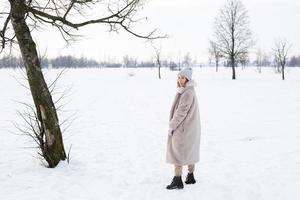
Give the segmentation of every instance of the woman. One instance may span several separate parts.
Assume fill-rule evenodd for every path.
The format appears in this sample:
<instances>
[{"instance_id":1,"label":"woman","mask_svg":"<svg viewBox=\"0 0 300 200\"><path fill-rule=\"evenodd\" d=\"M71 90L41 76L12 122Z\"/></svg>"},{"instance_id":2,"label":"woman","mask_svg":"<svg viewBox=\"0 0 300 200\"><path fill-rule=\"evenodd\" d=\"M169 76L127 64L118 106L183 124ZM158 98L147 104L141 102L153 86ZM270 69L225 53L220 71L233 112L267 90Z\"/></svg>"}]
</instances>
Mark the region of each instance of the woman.
<instances>
[{"instance_id":1,"label":"woman","mask_svg":"<svg viewBox=\"0 0 300 200\"><path fill-rule=\"evenodd\" d=\"M181 178L182 174L182 168L184 165L188 165L188 174L185 181L186 184L192 184L196 183L194 176L195 163L199 161L200 133L200 118L197 99L194 87L195 87L195 83L192 79L192 68L186 68L179 72L177 82L178 90L171 108L169 126L169 132L167 146L167 154L166 159L167 163L174 164L175 168L175 175L170 185L165 188L170 189L182 189L184 186Z\"/></svg>"}]
</instances>

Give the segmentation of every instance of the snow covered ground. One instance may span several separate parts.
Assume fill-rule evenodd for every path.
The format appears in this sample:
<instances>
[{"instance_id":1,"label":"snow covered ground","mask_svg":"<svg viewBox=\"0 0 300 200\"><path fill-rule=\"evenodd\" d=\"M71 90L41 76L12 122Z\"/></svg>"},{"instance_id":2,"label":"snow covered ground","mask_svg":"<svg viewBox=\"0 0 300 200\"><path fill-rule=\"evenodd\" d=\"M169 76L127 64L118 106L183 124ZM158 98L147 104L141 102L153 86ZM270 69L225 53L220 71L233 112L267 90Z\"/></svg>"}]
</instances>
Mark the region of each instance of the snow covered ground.
<instances>
[{"instance_id":1,"label":"snow covered ground","mask_svg":"<svg viewBox=\"0 0 300 200\"><path fill-rule=\"evenodd\" d=\"M35 150L31 148L34 144L29 138L18 135L11 121L22 123L15 110L25 108L15 101L32 102L29 92L18 84L15 78L24 83L20 71L0 70L0 200L87 200L164 199L180 200L185 199L226 200L299 200L300 194L300 69L288 69L286 82L281 80L281 76L270 69L264 69L260 75L254 68L237 71L237 80L231 80L231 70L222 68L217 74L213 68L194 69L194 77L198 84L196 89L199 99L202 129L201 147L200 151L201 161L197 164L195 173L197 184L185 186L184 190L169 191L164 188L173 178L173 167L165 163L165 154L169 111L176 91L175 84L177 72L162 71L163 80L157 80L157 69L92 69L68 70L58 84L58 92L72 88L61 104L65 104L64 112L59 115L61 121L69 117L75 119L72 125L64 134L66 151L72 145L70 163L62 162L55 170L43 167L37 157ZM45 73L50 82L60 70L50 70ZM59 98L59 93L53 97ZM135 76L128 76L131 72Z\"/></svg>"}]
</instances>

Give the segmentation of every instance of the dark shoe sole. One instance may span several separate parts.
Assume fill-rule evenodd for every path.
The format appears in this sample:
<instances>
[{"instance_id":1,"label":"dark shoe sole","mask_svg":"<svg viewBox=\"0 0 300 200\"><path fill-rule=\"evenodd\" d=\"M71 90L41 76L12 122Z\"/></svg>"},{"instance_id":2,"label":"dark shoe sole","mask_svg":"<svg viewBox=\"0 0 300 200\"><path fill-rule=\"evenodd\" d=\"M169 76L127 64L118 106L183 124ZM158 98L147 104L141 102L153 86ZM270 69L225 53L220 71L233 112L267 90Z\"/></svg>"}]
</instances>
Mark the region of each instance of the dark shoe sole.
<instances>
[{"instance_id":1,"label":"dark shoe sole","mask_svg":"<svg viewBox=\"0 0 300 200\"><path fill-rule=\"evenodd\" d=\"M195 184L196 182L197 181L193 182L184 182L187 184Z\"/></svg>"},{"instance_id":2,"label":"dark shoe sole","mask_svg":"<svg viewBox=\"0 0 300 200\"><path fill-rule=\"evenodd\" d=\"M170 188L166 187L166 189L170 190L177 189L183 189L185 187L179 187L178 186Z\"/></svg>"}]
</instances>

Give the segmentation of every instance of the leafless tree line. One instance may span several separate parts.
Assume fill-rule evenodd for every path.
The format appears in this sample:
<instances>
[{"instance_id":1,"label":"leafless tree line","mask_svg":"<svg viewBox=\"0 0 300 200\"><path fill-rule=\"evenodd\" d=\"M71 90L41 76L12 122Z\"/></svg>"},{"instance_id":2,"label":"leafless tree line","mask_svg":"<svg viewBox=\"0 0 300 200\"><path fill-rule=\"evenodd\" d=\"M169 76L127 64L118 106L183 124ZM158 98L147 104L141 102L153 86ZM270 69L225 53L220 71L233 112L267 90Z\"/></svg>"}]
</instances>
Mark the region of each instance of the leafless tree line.
<instances>
[{"instance_id":1,"label":"leafless tree line","mask_svg":"<svg viewBox=\"0 0 300 200\"><path fill-rule=\"evenodd\" d=\"M158 60L161 67L170 68L175 67L179 68L179 66L191 66L195 64L195 60L192 59L189 53L185 54L181 62L179 64L178 60L172 60L171 58L167 58L162 55L162 48L157 51L154 51L154 55L147 60L141 60L136 57L131 56L127 55L124 56L122 61L118 62L113 60L102 61L98 61L93 59L88 59L84 57L78 58L70 55L68 56L60 56L50 59L45 56L40 58L41 62L41 67L44 68L122 68L120 67L127 68L151 68L158 67ZM0 58L0 68L14 68L25 67L22 58L10 55Z\"/></svg>"},{"instance_id":2,"label":"leafless tree line","mask_svg":"<svg viewBox=\"0 0 300 200\"><path fill-rule=\"evenodd\" d=\"M218 14L215 19L214 28L214 37L209 42L209 46L208 51L210 55L210 60L214 60L217 72L218 71L218 67L221 60L225 61L225 65L232 67L232 79L236 79L236 68L239 64L243 67L250 62L249 57L250 49L255 45L256 41L253 40L252 32L250 29L250 20L246 9L241 0L227 0L224 6L220 9ZM255 63L260 73L262 68L260 67L273 64L277 72L281 72L283 81L285 78L285 67L288 62L288 55L291 45L284 39L275 39L274 46L271 51L272 56L269 56L259 48L256 52L256 58ZM293 65L296 65L296 58L293 56Z\"/></svg>"}]
</instances>

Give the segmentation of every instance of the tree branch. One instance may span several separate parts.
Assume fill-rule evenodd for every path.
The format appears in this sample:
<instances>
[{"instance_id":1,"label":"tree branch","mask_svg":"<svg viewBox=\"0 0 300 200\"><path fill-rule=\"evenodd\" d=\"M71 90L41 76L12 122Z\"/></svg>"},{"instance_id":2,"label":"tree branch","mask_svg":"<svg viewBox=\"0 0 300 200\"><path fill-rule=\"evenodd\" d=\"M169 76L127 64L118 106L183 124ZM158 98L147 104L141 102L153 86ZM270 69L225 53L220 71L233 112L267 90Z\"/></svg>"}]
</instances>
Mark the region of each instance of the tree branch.
<instances>
[{"instance_id":1,"label":"tree branch","mask_svg":"<svg viewBox=\"0 0 300 200\"><path fill-rule=\"evenodd\" d=\"M108 8L111 14L109 16L85 21L79 23L75 23L71 21L66 19L67 16L71 11L76 3L79 4L83 4L93 2L90 0L83 0L79 1L77 0L73 0L66 9L65 13L61 16L59 12L56 12L56 15L50 14L45 12L45 7L44 11L40 11L37 7L33 7L27 6L27 12L31 13L38 19L42 22L46 23L51 24L57 27L66 34L70 36L75 36L73 35L69 35L69 31L65 31L64 26L67 26L77 30L81 27L93 24L106 24L110 25L110 30L113 31L118 32L118 26L126 31L131 34L137 37L147 39L153 39L166 38L168 35L159 36L155 36L156 29L150 32L149 34L145 35L135 33L130 27L131 22L133 22L132 15L135 14L137 6L140 0L133 0L125 4L122 8L115 12ZM55 7L54 10L59 11Z\"/></svg>"},{"instance_id":2,"label":"tree branch","mask_svg":"<svg viewBox=\"0 0 300 200\"><path fill-rule=\"evenodd\" d=\"M6 42L10 40L10 39L5 37L5 33L7 29L9 21L10 21L11 17L11 13L8 13L8 15L4 23L2 30L0 30L1 44L1 49L0 53L5 47Z\"/></svg>"}]
</instances>

